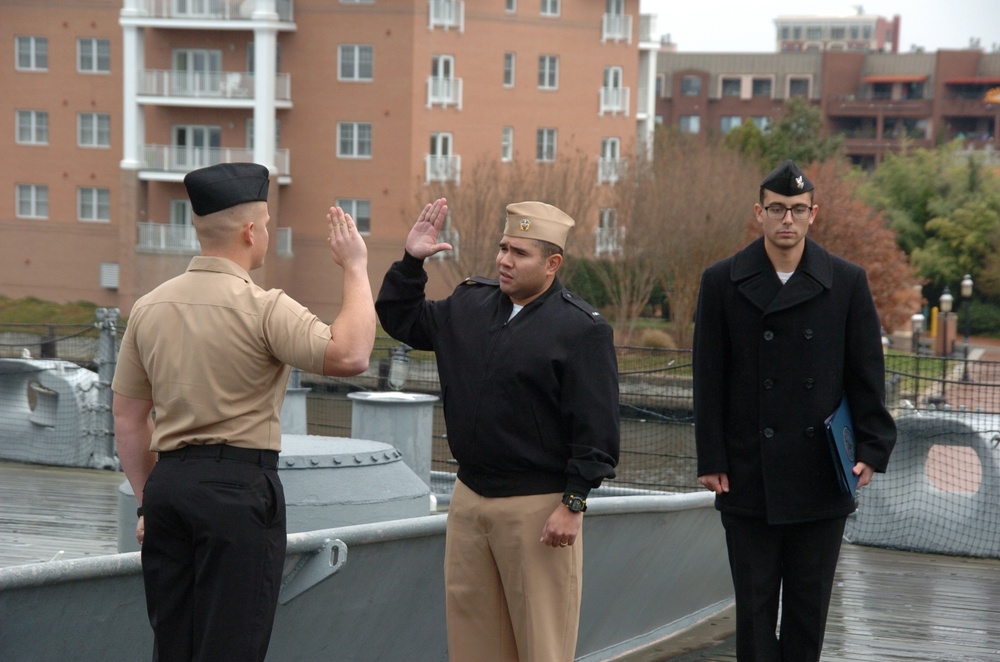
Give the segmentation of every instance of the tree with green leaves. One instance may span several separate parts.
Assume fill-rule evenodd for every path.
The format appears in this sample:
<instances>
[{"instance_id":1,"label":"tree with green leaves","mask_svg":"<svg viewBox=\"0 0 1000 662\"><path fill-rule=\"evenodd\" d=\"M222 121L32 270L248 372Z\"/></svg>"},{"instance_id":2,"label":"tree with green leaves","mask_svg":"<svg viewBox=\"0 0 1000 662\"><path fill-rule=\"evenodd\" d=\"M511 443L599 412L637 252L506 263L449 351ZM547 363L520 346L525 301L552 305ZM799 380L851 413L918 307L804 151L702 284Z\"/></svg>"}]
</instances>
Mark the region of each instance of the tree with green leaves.
<instances>
[{"instance_id":1,"label":"tree with green leaves","mask_svg":"<svg viewBox=\"0 0 1000 662\"><path fill-rule=\"evenodd\" d=\"M842 143L842 136L828 134L825 129L821 110L804 99L793 98L786 101L784 113L763 132L749 119L741 126L727 134L724 143L728 147L735 149L759 164L765 173L786 159L792 159L803 167L815 162L822 162L838 154Z\"/></svg>"}]
</instances>

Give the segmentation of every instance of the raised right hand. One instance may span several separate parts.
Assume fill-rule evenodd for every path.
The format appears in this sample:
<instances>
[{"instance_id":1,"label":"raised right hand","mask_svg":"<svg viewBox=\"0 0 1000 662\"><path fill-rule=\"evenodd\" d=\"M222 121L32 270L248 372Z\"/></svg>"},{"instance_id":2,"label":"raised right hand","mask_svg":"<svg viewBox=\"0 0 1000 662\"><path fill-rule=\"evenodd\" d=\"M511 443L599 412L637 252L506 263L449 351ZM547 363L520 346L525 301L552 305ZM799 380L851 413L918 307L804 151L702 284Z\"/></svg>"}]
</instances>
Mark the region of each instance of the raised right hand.
<instances>
[{"instance_id":1,"label":"raised right hand","mask_svg":"<svg viewBox=\"0 0 1000 662\"><path fill-rule=\"evenodd\" d=\"M335 262L344 269L354 265L367 266L367 247L351 216L343 211L340 207L330 207L326 217L328 222L328 242Z\"/></svg>"},{"instance_id":2,"label":"raised right hand","mask_svg":"<svg viewBox=\"0 0 1000 662\"><path fill-rule=\"evenodd\" d=\"M408 254L419 259L424 259L444 250L452 250L452 246L447 243L439 243L438 238L441 227L446 217L448 209L445 198L440 198L431 203L425 205L407 238L405 247Z\"/></svg>"}]
</instances>

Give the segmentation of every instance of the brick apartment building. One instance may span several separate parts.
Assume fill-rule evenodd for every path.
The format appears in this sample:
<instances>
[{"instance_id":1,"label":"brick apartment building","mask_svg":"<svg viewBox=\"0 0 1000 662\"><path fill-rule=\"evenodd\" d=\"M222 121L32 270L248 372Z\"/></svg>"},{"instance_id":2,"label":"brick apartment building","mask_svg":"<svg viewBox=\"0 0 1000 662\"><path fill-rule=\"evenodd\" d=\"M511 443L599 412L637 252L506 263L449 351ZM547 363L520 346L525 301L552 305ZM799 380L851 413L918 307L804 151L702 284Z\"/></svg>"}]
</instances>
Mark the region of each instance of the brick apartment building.
<instances>
[{"instance_id":1,"label":"brick apartment building","mask_svg":"<svg viewBox=\"0 0 1000 662\"><path fill-rule=\"evenodd\" d=\"M783 113L786 100L798 97L820 108L828 131L843 134L846 153L857 164L873 168L886 154L899 151L904 146L929 148L958 139L967 150L981 152L994 160L1000 153L1000 102L990 92L1000 86L1000 53L972 49L900 54L829 50L798 53L730 54L662 52L658 57L657 120L683 132L720 136L750 119L762 129Z\"/></svg>"},{"instance_id":2,"label":"brick apartment building","mask_svg":"<svg viewBox=\"0 0 1000 662\"><path fill-rule=\"evenodd\" d=\"M523 156L545 162L579 149L601 165L626 160L648 148L653 130L657 43L652 40L652 21L639 15L636 0L70 0L6 0L0 7L0 68L4 90L0 111L9 129L0 133L0 183L9 193L0 198L0 295L65 301L84 300L128 311L136 298L184 269L198 249L182 179L187 171L210 163L253 160L271 168L271 249L265 266L253 276L264 287L281 287L326 319L339 309L337 275L325 242L325 210L336 203L352 213L367 236L372 284L377 288L388 265L402 254L403 241L431 181L461 180L463 164L489 153L501 161ZM431 264L431 296L445 295L454 285L439 264ZM577 233L596 232L600 212L578 220Z\"/></svg>"}]
</instances>

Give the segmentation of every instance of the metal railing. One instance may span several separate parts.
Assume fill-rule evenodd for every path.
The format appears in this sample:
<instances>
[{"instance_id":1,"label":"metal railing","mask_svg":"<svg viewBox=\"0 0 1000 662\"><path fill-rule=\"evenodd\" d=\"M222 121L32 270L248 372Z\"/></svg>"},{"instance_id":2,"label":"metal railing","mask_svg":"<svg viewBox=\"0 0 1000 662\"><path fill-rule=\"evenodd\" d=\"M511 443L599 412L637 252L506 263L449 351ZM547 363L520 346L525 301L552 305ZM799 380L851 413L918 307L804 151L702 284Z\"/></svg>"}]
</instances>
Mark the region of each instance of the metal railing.
<instances>
[{"instance_id":1,"label":"metal railing","mask_svg":"<svg viewBox=\"0 0 1000 662\"><path fill-rule=\"evenodd\" d=\"M144 159L142 170L185 174L195 169L221 163L254 162L254 150L250 148L198 148L176 145L145 145L143 149ZM289 175L290 149L276 149L274 156L278 175Z\"/></svg>"},{"instance_id":2,"label":"metal railing","mask_svg":"<svg viewBox=\"0 0 1000 662\"><path fill-rule=\"evenodd\" d=\"M181 70L157 70L147 69L140 72L138 95L185 99L230 99L251 101L254 99L256 78L252 72L222 71L210 72L192 72ZM275 83L275 100L280 101L291 102L291 75L287 73L277 73Z\"/></svg>"}]
</instances>

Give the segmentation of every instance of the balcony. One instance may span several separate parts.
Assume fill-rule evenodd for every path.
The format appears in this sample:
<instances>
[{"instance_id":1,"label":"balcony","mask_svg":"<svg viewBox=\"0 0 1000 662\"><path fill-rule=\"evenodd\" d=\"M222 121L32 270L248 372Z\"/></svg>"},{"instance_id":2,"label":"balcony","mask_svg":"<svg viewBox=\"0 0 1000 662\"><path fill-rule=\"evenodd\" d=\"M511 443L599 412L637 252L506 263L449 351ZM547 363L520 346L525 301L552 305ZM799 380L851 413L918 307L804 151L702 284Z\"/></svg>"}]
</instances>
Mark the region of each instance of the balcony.
<instances>
[{"instance_id":1,"label":"balcony","mask_svg":"<svg viewBox=\"0 0 1000 662\"><path fill-rule=\"evenodd\" d=\"M599 227L595 229L595 257L602 257L607 256L612 257L621 255L624 249L625 233L625 228L615 227Z\"/></svg>"},{"instance_id":2,"label":"balcony","mask_svg":"<svg viewBox=\"0 0 1000 662\"><path fill-rule=\"evenodd\" d=\"M214 72L196 73L172 70L142 70L140 79L138 93L140 103L183 106L252 108L254 104L255 84L255 74L247 72ZM276 76L275 89L276 108L291 108L290 73L281 73Z\"/></svg>"},{"instance_id":3,"label":"balcony","mask_svg":"<svg viewBox=\"0 0 1000 662\"><path fill-rule=\"evenodd\" d=\"M598 177L598 184L615 184L625 173L627 165L626 160L622 159L599 157L597 165Z\"/></svg>"},{"instance_id":4,"label":"balcony","mask_svg":"<svg viewBox=\"0 0 1000 662\"><path fill-rule=\"evenodd\" d=\"M143 149L144 159L140 172L140 180L181 181L185 174L194 169L222 163L251 162L255 159L253 150L246 148L209 148L202 149L173 145L145 145ZM290 155L288 149L279 149L274 151L278 177L290 177Z\"/></svg>"},{"instance_id":5,"label":"balcony","mask_svg":"<svg viewBox=\"0 0 1000 662\"><path fill-rule=\"evenodd\" d=\"M602 87L599 92L600 94L600 106L599 115L610 114L629 114L630 88L626 87Z\"/></svg>"},{"instance_id":6,"label":"balcony","mask_svg":"<svg viewBox=\"0 0 1000 662\"><path fill-rule=\"evenodd\" d=\"M255 0L134 0L138 13L129 14L130 19L142 16L158 19L174 19L182 21L251 21L256 5ZM279 22L293 22L293 0L275 0L275 8ZM129 2L125 1L127 10Z\"/></svg>"},{"instance_id":7,"label":"balcony","mask_svg":"<svg viewBox=\"0 0 1000 662\"><path fill-rule=\"evenodd\" d=\"M602 19L602 43L610 41L616 42L625 41L630 45L632 41L632 30L633 18L631 15L627 15L612 13L604 13Z\"/></svg>"},{"instance_id":8,"label":"balcony","mask_svg":"<svg viewBox=\"0 0 1000 662\"><path fill-rule=\"evenodd\" d=\"M940 100L939 106L941 115L946 117L950 116L959 117L983 117L992 118L996 113L996 106L988 104L981 98L974 99L957 97L946 97Z\"/></svg>"},{"instance_id":9,"label":"balcony","mask_svg":"<svg viewBox=\"0 0 1000 662\"><path fill-rule=\"evenodd\" d=\"M437 105L445 107L450 106L454 106L461 110L462 106L462 78L445 78L432 76L427 78L427 108Z\"/></svg>"},{"instance_id":10,"label":"balcony","mask_svg":"<svg viewBox=\"0 0 1000 662\"><path fill-rule=\"evenodd\" d=\"M429 15L428 28L432 30L437 27L443 28L446 31L453 28L460 32L464 32L464 2L453 0L430 0L429 5Z\"/></svg>"},{"instance_id":11,"label":"balcony","mask_svg":"<svg viewBox=\"0 0 1000 662\"><path fill-rule=\"evenodd\" d=\"M195 228L189 225L147 222L137 223L138 233L138 240L137 249L146 252L175 253L186 253L195 254L200 252L200 244L197 238Z\"/></svg>"},{"instance_id":12,"label":"balcony","mask_svg":"<svg viewBox=\"0 0 1000 662\"><path fill-rule=\"evenodd\" d=\"M657 16L654 14L642 14L640 17L639 32L640 48L648 48L650 44L653 48L658 49L660 45L660 38L656 31L656 20Z\"/></svg>"},{"instance_id":13,"label":"balcony","mask_svg":"<svg viewBox=\"0 0 1000 662\"><path fill-rule=\"evenodd\" d=\"M137 224L138 235L137 249L144 252L178 254L195 254L200 253L200 246L194 226L188 225L148 222ZM292 228L274 228L274 232L277 255L281 257L292 257Z\"/></svg>"},{"instance_id":14,"label":"balcony","mask_svg":"<svg viewBox=\"0 0 1000 662\"><path fill-rule=\"evenodd\" d=\"M894 116L917 118L927 118L931 116L933 101L925 99L914 100L898 99L860 99L852 95L830 98L826 103L826 115L831 116L875 116L882 114L890 113Z\"/></svg>"},{"instance_id":15,"label":"balcony","mask_svg":"<svg viewBox=\"0 0 1000 662\"><path fill-rule=\"evenodd\" d=\"M425 157L425 183L436 182L453 182L456 184L460 184L461 166L461 157L449 155L435 155L427 154Z\"/></svg>"}]
</instances>

